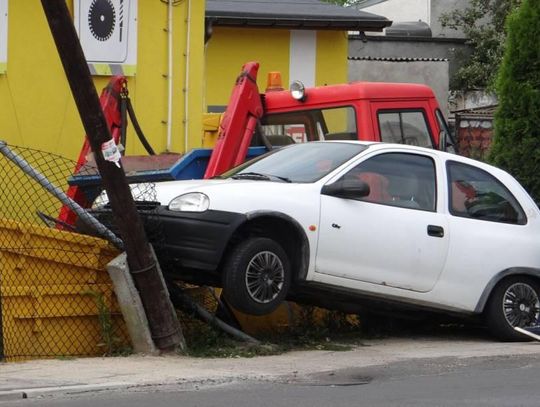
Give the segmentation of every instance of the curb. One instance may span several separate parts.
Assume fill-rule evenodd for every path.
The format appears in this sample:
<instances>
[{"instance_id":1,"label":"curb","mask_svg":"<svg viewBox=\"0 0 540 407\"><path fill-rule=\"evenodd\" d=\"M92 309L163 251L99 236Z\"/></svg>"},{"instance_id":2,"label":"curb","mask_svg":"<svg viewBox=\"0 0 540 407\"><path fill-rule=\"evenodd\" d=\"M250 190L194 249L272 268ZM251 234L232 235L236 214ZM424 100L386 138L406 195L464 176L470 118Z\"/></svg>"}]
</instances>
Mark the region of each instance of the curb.
<instances>
[{"instance_id":1,"label":"curb","mask_svg":"<svg viewBox=\"0 0 540 407\"><path fill-rule=\"evenodd\" d=\"M197 389L206 384L210 386L233 382L238 380L261 379L262 377L258 376L248 377L240 376L236 377L204 378L181 381L176 380L169 382L165 381L151 382L116 382L93 384L61 385L57 386L15 389L0 391L0 407L3 402L20 400L25 399L37 399L47 397L75 395L94 392L126 390L143 387L172 386L193 386Z\"/></svg>"},{"instance_id":2,"label":"curb","mask_svg":"<svg viewBox=\"0 0 540 407\"><path fill-rule=\"evenodd\" d=\"M21 390L13 390L9 391L1 391L0 394L0 403L7 401L13 401L27 398L27 396L25 392Z\"/></svg>"},{"instance_id":3,"label":"curb","mask_svg":"<svg viewBox=\"0 0 540 407\"><path fill-rule=\"evenodd\" d=\"M23 399L33 399L53 395L57 395L61 394L64 395L81 393L99 391L116 390L135 386L135 384L123 382L116 383L97 384L75 385L59 386L38 388L18 389L4 391L0 391L0 402L11 401Z\"/></svg>"}]
</instances>

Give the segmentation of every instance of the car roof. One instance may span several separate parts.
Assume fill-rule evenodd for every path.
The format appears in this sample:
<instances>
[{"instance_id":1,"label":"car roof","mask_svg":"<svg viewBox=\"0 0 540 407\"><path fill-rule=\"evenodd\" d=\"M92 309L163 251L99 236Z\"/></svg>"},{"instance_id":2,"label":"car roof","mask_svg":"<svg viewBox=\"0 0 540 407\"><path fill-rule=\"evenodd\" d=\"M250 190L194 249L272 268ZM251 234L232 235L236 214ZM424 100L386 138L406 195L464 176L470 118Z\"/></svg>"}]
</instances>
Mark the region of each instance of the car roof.
<instances>
[{"instance_id":1,"label":"car roof","mask_svg":"<svg viewBox=\"0 0 540 407\"><path fill-rule=\"evenodd\" d=\"M503 173L507 174L506 171L483 162L459 155L429 148L402 144L381 142L353 140L334 140L330 141L315 141L311 143L340 143L359 144L368 147L369 151L399 150L405 152L427 153L431 155L435 155L446 161L449 160L460 162L480 168L493 173Z\"/></svg>"}]
</instances>

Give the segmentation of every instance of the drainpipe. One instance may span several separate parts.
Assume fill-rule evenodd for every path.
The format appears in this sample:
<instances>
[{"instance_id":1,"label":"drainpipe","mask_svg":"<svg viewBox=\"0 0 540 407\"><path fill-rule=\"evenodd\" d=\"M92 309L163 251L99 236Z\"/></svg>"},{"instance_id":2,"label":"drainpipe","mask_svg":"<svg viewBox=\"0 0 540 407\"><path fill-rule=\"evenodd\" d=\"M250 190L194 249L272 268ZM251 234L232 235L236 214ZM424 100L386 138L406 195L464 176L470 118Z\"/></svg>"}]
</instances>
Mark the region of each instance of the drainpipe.
<instances>
[{"instance_id":1,"label":"drainpipe","mask_svg":"<svg viewBox=\"0 0 540 407\"><path fill-rule=\"evenodd\" d=\"M428 23L431 27L431 8L432 8L431 4L431 0L427 0L427 25Z\"/></svg>"},{"instance_id":2,"label":"drainpipe","mask_svg":"<svg viewBox=\"0 0 540 407\"><path fill-rule=\"evenodd\" d=\"M173 107L173 0L169 0L168 3L167 36L168 38L168 73L167 77L168 83L168 102L167 125L167 140L166 149L169 153L172 149L172 119Z\"/></svg>"},{"instance_id":3,"label":"drainpipe","mask_svg":"<svg viewBox=\"0 0 540 407\"><path fill-rule=\"evenodd\" d=\"M187 153L188 147L189 117L189 90L190 68L190 47L191 25L191 0L187 0L187 28L186 43L185 66L185 75L184 98L184 152Z\"/></svg>"}]
</instances>

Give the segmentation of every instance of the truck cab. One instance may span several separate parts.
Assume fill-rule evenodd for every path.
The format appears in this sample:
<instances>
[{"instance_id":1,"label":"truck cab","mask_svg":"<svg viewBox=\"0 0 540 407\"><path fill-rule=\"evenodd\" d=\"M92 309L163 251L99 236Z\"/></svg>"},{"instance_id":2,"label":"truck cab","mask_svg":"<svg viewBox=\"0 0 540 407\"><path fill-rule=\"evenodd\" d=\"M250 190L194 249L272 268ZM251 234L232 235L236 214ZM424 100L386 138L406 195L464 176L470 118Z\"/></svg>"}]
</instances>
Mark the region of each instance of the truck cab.
<instances>
[{"instance_id":1,"label":"truck cab","mask_svg":"<svg viewBox=\"0 0 540 407\"><path fill-rule=\"evenodd\" d=\"M273 91L264 93L264 114L260 119L263 132L271 144L285 144L323 140L351 140L378 141L413 145L431 148L440 148L440 133L449 131L432 89L425 85L415 84L359 82L355 83L307 88L297 82L292 84L291 91Z\"/></svg>"}]
</instances>

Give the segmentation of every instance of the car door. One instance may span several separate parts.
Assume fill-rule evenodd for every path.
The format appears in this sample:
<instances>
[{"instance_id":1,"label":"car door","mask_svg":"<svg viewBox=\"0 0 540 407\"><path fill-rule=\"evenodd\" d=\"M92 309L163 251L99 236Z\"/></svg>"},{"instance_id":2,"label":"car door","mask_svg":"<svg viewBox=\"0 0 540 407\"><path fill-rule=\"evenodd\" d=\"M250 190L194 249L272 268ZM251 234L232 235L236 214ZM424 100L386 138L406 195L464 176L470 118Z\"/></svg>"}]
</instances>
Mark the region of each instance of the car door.
<instances>
[{"instance_id":1,"label":"car door","mask_svg":"<svg viewBox=\"0 0 540 407\"><path fill-rule=\"evenodd\" d=\"M424 292L432 290L444 265L448 249L447 217L437 211L437 158L423 154L395 152L386 152L367 158L342 176L341 180L352 178L360 179L370 186L370 195L359 199L349 199L321 194L321 214L319 238L315 265L317 273L342 278L345 286L348 279Z\"/></svg>"}]
</instances>

